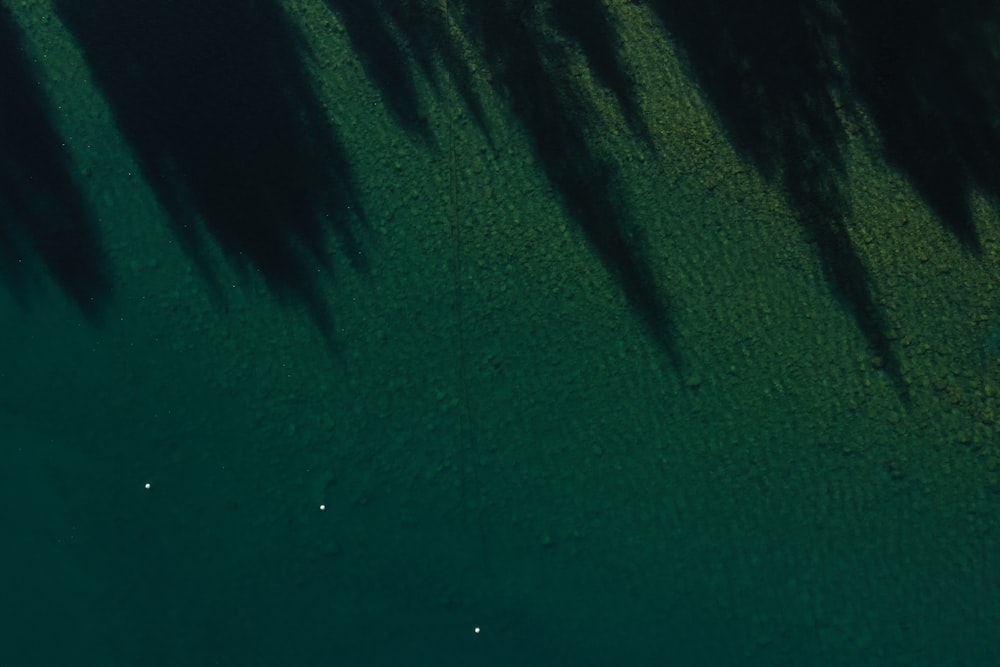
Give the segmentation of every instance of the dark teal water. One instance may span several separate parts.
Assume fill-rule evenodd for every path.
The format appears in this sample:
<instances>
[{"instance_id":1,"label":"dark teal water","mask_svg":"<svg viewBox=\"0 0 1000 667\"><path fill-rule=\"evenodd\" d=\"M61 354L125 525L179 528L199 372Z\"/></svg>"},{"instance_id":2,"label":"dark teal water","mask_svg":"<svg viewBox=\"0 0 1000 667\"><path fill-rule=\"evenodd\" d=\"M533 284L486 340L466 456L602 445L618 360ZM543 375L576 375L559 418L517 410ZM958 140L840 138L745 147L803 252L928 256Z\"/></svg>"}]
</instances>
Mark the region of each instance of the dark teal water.
<instances>
[{"instance_id":1,"label":"dark teal water","mask_svg":"<svg viewBox=\"0 0 1000 667\"><path fill-rule=\"evenodd\" d=\"M994 282L1000 255L995 11L964 3L928 11L882 3L774 4L752 10L726 2L352 2L156 3L128 1L0 3L0 343L0 666L255 665L994 665L1000 650L1000 369L996 357Z\"/></svg>"}]
</instances>

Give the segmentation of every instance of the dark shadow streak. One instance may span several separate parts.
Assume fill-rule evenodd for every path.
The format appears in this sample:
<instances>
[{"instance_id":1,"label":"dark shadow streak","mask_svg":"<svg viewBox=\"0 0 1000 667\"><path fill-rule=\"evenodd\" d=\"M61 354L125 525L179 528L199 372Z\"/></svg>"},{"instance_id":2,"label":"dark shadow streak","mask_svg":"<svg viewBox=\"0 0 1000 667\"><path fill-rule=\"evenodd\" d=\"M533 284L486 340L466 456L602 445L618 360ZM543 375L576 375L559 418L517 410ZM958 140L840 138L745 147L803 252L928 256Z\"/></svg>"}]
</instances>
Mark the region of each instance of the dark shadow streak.
<instances>
[{"instance_id":1,"label":"dark shadow streak","mask_svg":"<svg viewBox=\"0 0 1000 667\"><path fill-rule=\"evenodd\" d=\"M1000 53L996 48L1000 27L1000 4L965 0L943 3L910 3L893 0L877 2L842 0L839 6L843 16L843 59L859 99L875 120L889 162L906 175L947 228L965 247L978 254L982 245L973 221L969 199L978 191L997 205L1000 194Z\"/></svg>"},{"instance_id":2,"label":"dark shadow streak","mask_svg":"<svg viewBox=\"0 0 1000 667\"><path fill-rule=\"evenodd\" d=\"M869 271L854 247L845 223L850 214L844 194L845 169L843 159L847 136L838 102L849 92L849 81L837 65L841 24L827 6L787 0L750 4L729 0L682 2L649 0L650 7L684 50L691 73L713 105L733 144L769 178L783 184L808 239L814 244L830 291L844 304L903 401L909 397L898 354L892 345L887 323L874 298Z\"/></svg>"},{"instance_id":3,"label":"dark shadow streak","mask_svg":"<svg viewBox=\"0 0 1000 667\"><path fill-rule=\"evenodd\" d=\"M653 141L639 105L636 85L622 59L619 34L604 3L578 0L552 0L552 22L556 30L570 39L585 57L589 67L596 77L614 96L631 131L648 145L652 147Z\"/></svg>"},{"instance_id":4,"label":"dark shadow streak","mask_svg":"<svg viewBox=\"0 0 1000 667\"><path fill-rule=\"evenodd\" d=\"M106 257L99 241L93 214L73 178L71 164L60 137L51 123L48 104L38 82L38 76L22 51L22 37L8 12L0 8L0 89L4 92L0 106L0 276L20 305L27 307L34 296L28 273L33 257L38 257L61 289L75 302L89 322L99 325L113 290L107 277Z\"/></svg>"},{"instance_id":5,"label":"dark shadow streak","mask_svg":"<svg viewBox=\"0 0 1000 667\"><path fill-rule=\"evenodd\" d=\"M345 28L354 52L358 54L368 78L378 85L382 97L397 120L403 127L427 141L431 139L425 116L420 110L415 81L411 76L410 59L393 34L392 29L397 28L379 2L358 2L354 0L326 0L327 4L339 17Z\"/></svg>"},{"instance_id":6,"label":"dark shadow streak","mask_svg":"<svg viewBox=\"0 0 1000 667\"><path fill-rule=\"evenodd\" d=\"M57 11L76 38L150 184L169 213L175 233L218 292L217 273L210 263L207 242L214 239L241 270L258 270L272 291L303 303L329 342L333 331L332 317L320 289L319 271L331 269L324 242L328 228L356 269L366 268L357 227L364 222L345 152L327 120L327 113L314 96L301 62L306 48L278 5L270 0L229 3L184 0L166 3L150 0L96 0L86 3L56 0Z\"/></svg>"},{"instance_id":7,"label":"dark shadow streak","mask_svg":"<svg viewBox=\"0 0 1000 667\"><path fill-rule=\"evenodd\" d=\"M614 185L615 177L611 166L596 154L586 135L587 128L594 125L594 113L583 100L577 82L572 79L566 50L545 31L551 28L532 14L531 4L508 0L478 4L467 11L468 31L484 55L498 92L506 98L514 115L526 130L547 176L561 196L565 207L597 252L605 267L621 286L630 304L678 372L682 369L666 298L661 294L646 255L640 231L632 224L623 197Z\"/></svg>"},{"instance_id":8,"label":"dark shadow streak","mask_svg":"<svg viewBox=\"0 0 1000 667\"><path fill-rule=\"evenodd\" d=\"M419 72L440 97L439 66L450 76L465 106L485 136L489 137L489 129L480 100L474 91L472 70L454 40L448 16L440 5L422 0L371 0L361 3L351 0L325 0L330 10L336 14L343 25L354 50L359 56L369 78L378 88L393 114L404 128L428 142L431 138L425 114L418 95L415 76Z\"/></svg>"},{"instance_id":9,"label":"dark shadow streak","mask_svg":"<svg viewBox=\"0 0 1000 667\"><path fill-rule=\"evenodd\" d=\"M598 79L616 99L628 124L640 139L650 140L639 110L634 84L619 56L618 37L605 5L597 0L557 0L551 6L517 0L476 1L450 0L445 6L431 6L421 0L372 0L363 4L341 0L325 0L341 20L372 81L377 85L403 127L423 134L414 74L421 71L429 83L436 86L435 67L444 67L457 87L463 102L486 136L490 136L473 82L467 48L486 62L486 78L504 99L528 134L548 178L557 190L570 217L578 224L661 348L666 351L676 369L681 367L666 300L658 288L638 229L630 221L624 199L614 185L616 175L610 161L600 158L588 138L588 127L599 127L599 116L584 101L578 82L572 78L569 57L574 50L584 57Z\"/></svg>"}]
</instances>

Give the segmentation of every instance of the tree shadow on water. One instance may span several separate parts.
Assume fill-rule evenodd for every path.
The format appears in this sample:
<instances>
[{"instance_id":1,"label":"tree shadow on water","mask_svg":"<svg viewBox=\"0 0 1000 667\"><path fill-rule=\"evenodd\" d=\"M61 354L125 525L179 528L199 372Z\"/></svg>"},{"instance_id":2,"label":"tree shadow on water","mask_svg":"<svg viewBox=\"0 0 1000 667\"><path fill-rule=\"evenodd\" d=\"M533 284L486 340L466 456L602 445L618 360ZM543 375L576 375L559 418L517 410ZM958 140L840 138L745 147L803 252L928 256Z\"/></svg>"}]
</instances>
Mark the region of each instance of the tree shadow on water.
<instances>
[{"instance_id":1,"label":"tree shadow on water","mask_svg":"<svg viewBox=\"0 0 1000 667\"><path fill-rule=\"evenodd\" d=\"M0 10L0 86L5 98L0 104L0 277L23 308L30 305L33 293L28 267L32 257L38 257L59 286L74 302L92 325L100 322L113 290L107 276L106 259L97 234L93 214L74 180L69 159L58 133L51 123L48 104L37 82L39 78L21 50L22 36L8 12Z\"/></svg>"},{"instance_id":2,"label":"tree shadow on water","mask_svg":"<svg viewBox=\"0 0 1000 667\"><path fill-rule=\"evenodd\" d=\"M803 3L793 0L749 4L730 0L691 2L648 0L648 5L685 52L688 65L736 147L766 175L784 186L807 237L815 244L830 289L852 315L877 360L904 399L909 395L886 318L876 301L869 273L848 232L843 155L856 109L869 113L888 161L901 171L938 215L943 225L968 249L980 250L969 207L969 198L976 189L996 201L1000 190L1000 120L996 81L997 57L988 47L990 33L983 25L997 26L998 10L990 3L942 3L933 10L904 2L871 3L855 0Z\"/></svg>"},{"instance_id":3,"label":"tree shadow on water","mask_svg":"<svg viewBox=\"0 0 1000 667\"><path fill-rule=\"evenodd\" d=\"M871 4L860 0L781 0L750 5L732 0L644 0L686 55L688 65L736 147L768 177L782 185L817 253L831 291L844 304L902 396L907 395L899 358L869 273L849 233L844 159L851 108L867 112L888 161L906 176L952 234L972 253L982 249L969 201L976 193L1000 201L1000 93L995 83L1000 5L967 0L918 8L900 0ZM176 236L219 290L207 243L216 242L240 269L258 271L274 291L304 303L328 339L333 323L318 282L319 271L330 268L327 230L358 271L366 268L360 234L365 226L347 157L301 66L306 49L274 0L227 3L137 0L53 1L80 46L142 170L168 212ZM680 366L668 301L658 283L641 230L628 209L613 158L602 151L599 133L608 130L577 72L581 62L618 107L637 138L648 138L628 67L621 60L620 35L606 4L599 0L518 0L427 2L420 0L325 1L342 22L353 47L401 127L429 139L414 76L419 73L437 90L439 72L446 71L473 118L487 129L476 85L487 81L526 134L541 166L563 205L675 367ZM85 311L110 291L88 212L66 169L64 157L5 12L0 15L0 70L9 94L1 112L3 170L0 174L0 267L11 286L23 280L16 261L29 244ZM469 53L488 70L473 75Z\"/></svg>"},{"instance_id":4,"label":"tree shadow on water","mask_svg":"<svg viewBox=\"0 0 1000 667\"><path fill-rule=\"evenodd\" d=\"M438 64L450 75L465 105L480 128L487 134L485 115L479 100L474 91L472 75L453 39L447 16L438 4L419 0L371 0L364 2L349 0L325 0L327 6L339 19L369 79L378 89L384 102L400 125L427 143L433 143L427 122L427 110L418 93L417 72L441 98Z\"/></svg>"},{"instance_id":5,"label":"tree shadow on water","mask_svg":"<svg viewBox=\"0 0 1000 667\"><path fill-rule=\"evenodd\" d=\"M627 120L636 106L624 71L613 66L615 33L601 3L578 2L571 11L540 12L538 3L507 0L487 3L472 3L465 9L464 26L485 59L497 92L505 98L514 116L524 128L547 177L561 197L564 206L614 278L660 348L665 352L677 372L683 368L669 313L669 303L655 277L640 229L635 223L616 184L618 179L610 160L604 159L588 134L604 126L586 100L578 79L574 79L570 48L578 46L589 63L599 62L605 79L619 99ZM604 23L601 30L581 30L576 22L579 14ZM561 1L553 3L553 11L566 4ZM637 112L631 122L639 124Z\"/></svg>"},{"instance_id":6,"label":"tree shadow on water","mask_svg":"<svg viewBox=\"0 0 1000 667\"><path fill-rule=\"evenodd\" d=\"M982 243L974 224L969 200L978 192L996 204L1000 196L1000 73L1000 4L967 0L944 3L908 3L895 0L874 3L842 0L840 6L844 24L843 59L858 97L870 113L879 130L888 161L904 173L947 228L967 249L979 254Z\"/></svg>"},{"instance_id":7,"label":"tree shadow on water","mask_svg":"<svg viewBox=\"0 0 1000 667\"><path fill-rule=\"evenodd\" d=\"M304 45L278 5L270 0L224 3L189 0L165 3L148 0L96 0L86 3L56 0L58 13L78 41L146 177L169 214L176 235L219 293L217 272L209 260L207 243L214 240L241 270L257 270L275 293L303 303L329 342L333 327L332 316L320 290L319 271L332 268L324 245L328 229L356 270L366 268L358 229L364 222L346 156L302 67Z\"/></svg>"},{"instance_id":8,"label":"tree shadow on water","mask_svg":"<svg viewBox=\"0 0 1000 667\"><path fill-rule=\"evenodd\" d=\"M589 101L570 59L581 56L598 81L614 98L632 132L642 140L650 140L638 106L634 83L620 57L617 30L604 3L597 0L552 0L545 2L518 0L475 1L453 0L439 5L416 0L371 0L365 3L326 0L328 7L338 15L369 76L402 126L423 135L414 77L419 73L440 92L434 74L438 66L448 73L464 105L487 138L491 134L475 88L468 52L485 65L485 77L527 134L537 158L565 208L622 289L631 306L676 368L680 367L667 300L657 283L642 237L615 182L619 180L612 160L603 158L592 136L605 127Z\"/></svg>"}]
</instances>

